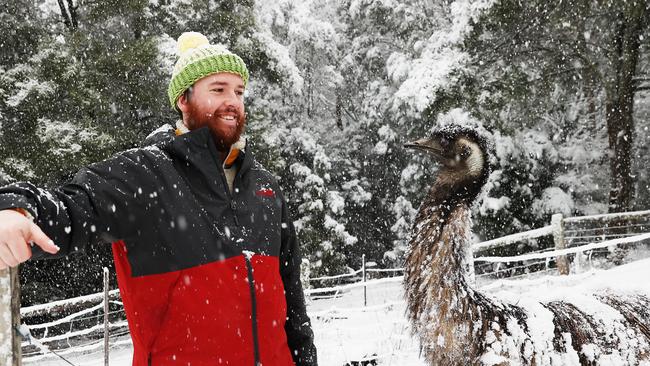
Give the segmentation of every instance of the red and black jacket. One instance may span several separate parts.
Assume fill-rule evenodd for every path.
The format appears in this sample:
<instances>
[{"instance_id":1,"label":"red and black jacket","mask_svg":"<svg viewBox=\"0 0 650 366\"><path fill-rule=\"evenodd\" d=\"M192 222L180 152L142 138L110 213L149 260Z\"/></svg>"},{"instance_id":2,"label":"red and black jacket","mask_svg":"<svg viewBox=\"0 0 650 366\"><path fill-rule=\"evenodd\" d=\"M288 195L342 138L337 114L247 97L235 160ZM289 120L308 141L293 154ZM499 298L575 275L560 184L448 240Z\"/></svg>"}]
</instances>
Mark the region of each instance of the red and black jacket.
<instances>
[{"instance_id":1,"label":"red and black jacket","mask_svg":"<svg viewBox=\"0 0 650 366\"><path fill-rule=\"evenodd\" d=\"M175 137L171 129L162 142L143 148L130 150L81 170L71 182L53 191L45 191L25 182L0 188L0 208L22 208L29 211L43 230L61 249L57 256L65 255L97 242L112 242L118 281L133 341L135 366L202 365L316 365L316 352L299 276L301 259L293 225L288 215L286 203L275 178L255 161L249 150L238 157L240 167L230 193L217 151L208 128L203 128ZM54 257L35 249L34 258Z\"/></svg>"}]
</instances>

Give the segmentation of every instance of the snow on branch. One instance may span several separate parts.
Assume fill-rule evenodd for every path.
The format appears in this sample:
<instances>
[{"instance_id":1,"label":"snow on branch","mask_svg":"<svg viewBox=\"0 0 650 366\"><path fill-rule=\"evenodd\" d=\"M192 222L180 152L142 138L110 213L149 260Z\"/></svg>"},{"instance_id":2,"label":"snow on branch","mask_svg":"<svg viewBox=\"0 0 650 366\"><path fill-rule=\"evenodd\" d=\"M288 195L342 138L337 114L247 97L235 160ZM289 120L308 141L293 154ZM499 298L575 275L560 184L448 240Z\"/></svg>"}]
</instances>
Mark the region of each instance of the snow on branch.
<instances>
[{"instance_id":1,"label":"snow on branch","mask_svg":"<svg viewBox=\"0 0 650 366\"><path fill-rule=\"evenodd\" d=\"M388 58L387 71L393 80L405 78L395 95L396 99L393 108L398 112L401 105L406 105L413 109L415 113L420 113L433 103L438 92L453 84L457 71L464 69L471 58L460 46L465 38L471 31L474 23L478 17L491 7L494 2L493 0L457 0L450 5L448 17L452 20L446 26L432 34L425 42L420 52L414 59L410 60L400 52L396 52Z\"/></svg>"}]
</instances>

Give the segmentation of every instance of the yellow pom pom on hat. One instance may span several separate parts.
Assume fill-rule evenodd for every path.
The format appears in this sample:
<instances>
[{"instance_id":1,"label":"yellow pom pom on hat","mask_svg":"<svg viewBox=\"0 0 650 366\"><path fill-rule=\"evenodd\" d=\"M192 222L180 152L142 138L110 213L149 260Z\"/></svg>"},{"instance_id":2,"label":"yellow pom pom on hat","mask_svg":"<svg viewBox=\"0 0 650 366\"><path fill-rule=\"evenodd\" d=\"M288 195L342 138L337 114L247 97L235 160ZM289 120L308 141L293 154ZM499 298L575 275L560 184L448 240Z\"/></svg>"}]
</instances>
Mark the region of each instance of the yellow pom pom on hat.
<instances>
[{"instance_id":1,"label":"yellow pom pom on hat","mask_svg":"<svg viewBox=\"0 0 650 366\"><path fill-rule=\"evenodd\" d=\"M243 60L238 56L229 51L224 45L219 44L211 45L208 40L203 34L196 32L185 32L177 39L177 51L179 58L174 67L171 79L168 88L168 95L172 108L176 109L176 103L179 97L191 86L200 79L209 75L224 72L240 75L246 87L249 77L249 72Z\"/></svg>"},{"instance_id":2,"label":"yellow pom pom on hat","mask_svg":"<svg viewBox=\"0 0 650 366\"><path fill-rule=\"evenodd\" d=\"M185 32L178 38L177 43L177 55L181 56L189 50L203 46L209 44L209 40L203 34L196 32Z\"/></svg>"}]
</instances>

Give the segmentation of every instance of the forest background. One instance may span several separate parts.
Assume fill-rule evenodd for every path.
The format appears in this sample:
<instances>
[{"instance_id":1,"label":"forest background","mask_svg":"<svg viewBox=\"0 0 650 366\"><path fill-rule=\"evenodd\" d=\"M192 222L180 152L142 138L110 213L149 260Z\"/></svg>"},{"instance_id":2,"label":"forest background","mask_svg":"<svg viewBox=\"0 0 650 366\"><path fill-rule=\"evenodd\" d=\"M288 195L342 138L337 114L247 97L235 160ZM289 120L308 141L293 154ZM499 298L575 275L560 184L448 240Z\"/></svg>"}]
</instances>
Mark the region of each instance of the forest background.
<instances>
[{"instance_id":1,"label":"forest background","mask_svg":"<svg viewBox=\"0 0 650 366\"><path fill-rule=\"evenodd\" d=\"M436 125L451 123L471 125L490 135L494 143L493 173L474 210L474 230L477 242L546 225L554 212L569 216L650 208L649 136L650 90L650 4L640 0L472 0L279 0L275 1L231 0L3 0L0 21L0 184L26 180L52 188L70 179L80 167L140 144L151 131L178 118L166 100L166 88L175 59L175 39L184 31L200 31L214 43L223 43L247 62L252 76L246 98L249 137L257 158L278 177L290 204L311 276L343 273L360 266L361 255L383 267L401 266L415 212L436 169L429 160L402 148L405 142L425 136ZM109 244L61 260L26 263L21 270L23 306L99 291L102 266L112 266Z\"/></svg>"}]
</instances>

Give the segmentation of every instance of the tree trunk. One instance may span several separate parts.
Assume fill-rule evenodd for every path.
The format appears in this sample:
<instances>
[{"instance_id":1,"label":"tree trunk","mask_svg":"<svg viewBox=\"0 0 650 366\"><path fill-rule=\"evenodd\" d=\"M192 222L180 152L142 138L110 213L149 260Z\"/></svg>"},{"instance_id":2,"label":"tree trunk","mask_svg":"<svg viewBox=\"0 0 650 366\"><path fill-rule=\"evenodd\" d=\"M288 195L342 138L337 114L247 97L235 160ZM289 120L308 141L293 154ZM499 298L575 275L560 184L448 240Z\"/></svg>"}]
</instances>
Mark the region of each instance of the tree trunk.
<instances>
[{"instance_id":1,"label":"tree trunk","mask_svg":"<svg viewBox=\"0 0 650 366\"><path fill-rule=\"evenodd\" d=\"M634 85L633 81L639 57L640 39L646 22L647 14L644 1L637 1L633 3L624 4L619 14L613 41L613 52L609 58L612 66L606 89L606 118L609 141L610 165L610 181L609 212L620 212L630 210L634 191L633 179L631 175L631 167L634 126L633 114L634 98Z\"/></svg>"},{"instance_id":2,"label":"tree trunk","mask_svg":"<svg viewBox=\"0 0 650 366\"><path fill-rule=\"evenodd\" d=\"M341 91L337 88L336 91L336 100L335 113L336 123L337 127L341 130L343 130L342 109Z\"/></svg>"}]
</instances>

